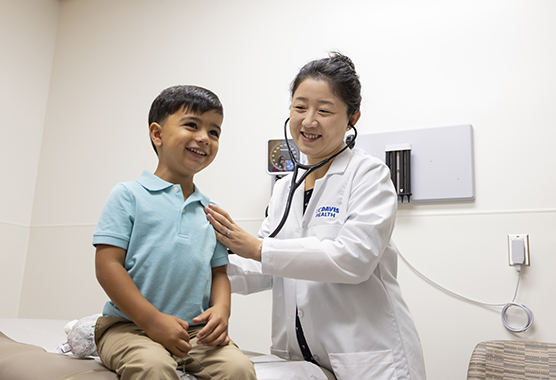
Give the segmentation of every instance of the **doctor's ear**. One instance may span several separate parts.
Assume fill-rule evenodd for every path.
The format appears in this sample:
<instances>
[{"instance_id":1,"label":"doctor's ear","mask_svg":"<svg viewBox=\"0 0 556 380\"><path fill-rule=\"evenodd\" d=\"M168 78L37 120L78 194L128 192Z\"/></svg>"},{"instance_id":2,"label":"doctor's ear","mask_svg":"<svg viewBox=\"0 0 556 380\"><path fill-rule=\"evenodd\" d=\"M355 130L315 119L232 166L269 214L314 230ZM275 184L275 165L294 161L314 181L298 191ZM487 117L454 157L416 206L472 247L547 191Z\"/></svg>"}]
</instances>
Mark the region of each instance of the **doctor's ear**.
<instances>
[{"instance_id":1,"label":"doctor's ear","mask_svg":"<svg viewBox=\"0 0 556 380\"><path fill-rule=\"evenodd\" d=\"M361 115L361 111L359 110L358 110L351 116L349 118L347 130L349 130L353 127L355 126L355 125L358 121Z\"/></svg>"}]
</instances>

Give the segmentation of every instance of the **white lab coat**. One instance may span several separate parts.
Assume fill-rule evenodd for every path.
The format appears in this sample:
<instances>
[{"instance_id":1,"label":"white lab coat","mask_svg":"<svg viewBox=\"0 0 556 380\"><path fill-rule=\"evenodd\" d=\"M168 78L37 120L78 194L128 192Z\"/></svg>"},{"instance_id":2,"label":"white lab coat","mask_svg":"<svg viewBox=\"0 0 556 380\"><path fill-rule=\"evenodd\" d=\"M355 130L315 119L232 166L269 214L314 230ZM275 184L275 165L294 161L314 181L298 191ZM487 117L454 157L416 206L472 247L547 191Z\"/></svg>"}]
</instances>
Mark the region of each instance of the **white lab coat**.
<instances>
[{"instance_id":1,"label":"white lab coat","mask_svg":"<svg viewBox=\"0 0 556 380\"><path fill-rule=\"evenodd\" d=\"M320 365L334 372L338 380L425 380L423 355L418 335L408 308L403 300L397 280L397 249L391 240L397 206L397 197L389 177L389 170L381 161L357 149L348 149L334 160L325 176L316 182L308 207L303 215L304 185L296 190L287 222L276 238L263 238L261 263L232 255L228 271L234 292L245 294L273 288L272 343L271 352L285 359L302 360L295 332L295 317L296 305L307 342L314 357ZM260 230L260 237L268 236L281 219L290 186L290 176L276 182L269 208L269 213Z\"/></svg>"}]
</instances>

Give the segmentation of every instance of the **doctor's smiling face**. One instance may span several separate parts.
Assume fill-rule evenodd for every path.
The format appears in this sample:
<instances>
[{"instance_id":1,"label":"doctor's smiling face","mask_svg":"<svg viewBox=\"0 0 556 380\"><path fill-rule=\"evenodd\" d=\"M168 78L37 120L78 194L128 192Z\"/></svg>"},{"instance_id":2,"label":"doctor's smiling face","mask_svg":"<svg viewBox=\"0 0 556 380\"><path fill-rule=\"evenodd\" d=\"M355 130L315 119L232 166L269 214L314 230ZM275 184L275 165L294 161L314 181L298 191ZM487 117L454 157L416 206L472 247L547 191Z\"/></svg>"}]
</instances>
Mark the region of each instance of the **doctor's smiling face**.
<instances>
[{"instance_id":1,"label":"doctor's smiling face","mask_svg":"<svg viewBox=\"0 0 556 380\"><path fill-rule=\"evenodd\" d=\"M355 124L360 116L359 112L348 118L347 105L333 93L327 81L309 77L301 82L293 94L290 112L290 132L296 144L303 153L307 155L308 164L315 164L331 156L341 150L344 145L345 133L351 128L349 123Z\"/></svg>"}]
</instances>

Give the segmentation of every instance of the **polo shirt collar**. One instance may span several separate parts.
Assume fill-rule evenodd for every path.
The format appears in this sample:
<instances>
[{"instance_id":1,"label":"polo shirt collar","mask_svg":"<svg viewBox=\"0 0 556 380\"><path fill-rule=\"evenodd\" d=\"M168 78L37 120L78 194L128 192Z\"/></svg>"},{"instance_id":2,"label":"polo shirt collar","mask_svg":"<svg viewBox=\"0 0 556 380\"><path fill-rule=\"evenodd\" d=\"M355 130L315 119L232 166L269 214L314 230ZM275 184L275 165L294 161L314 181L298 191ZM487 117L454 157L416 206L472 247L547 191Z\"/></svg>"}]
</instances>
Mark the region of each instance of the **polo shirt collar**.
<instances>
[{"instance_id":1,"label":"polo shirt collar","mask_svg":"<svg viewBox=\"0 0 556 380\"><path fill-rule=\"evenodd\" d=\"M166 181L148 171L144 171L141 176L137 181L140 184L149 191L161 191L176 185ZM201 193L197 186L194 184L194 193L190 195L186 201L188 203L199 200L203 206L208 207L210 200L208 197Z\"/></svg>"},{"instance_id":2,"label":"polo shirt collar","mask_svg":"<svg viewBox=\"0 0 556 380\"><path fill-rule=\"evenodd\" d=\"M174 186L174 184L170 183L151 173L147 171L144 171L140 178L136 181L139 183L149 191L159 191Z\"/></svg>"}]
</instances>

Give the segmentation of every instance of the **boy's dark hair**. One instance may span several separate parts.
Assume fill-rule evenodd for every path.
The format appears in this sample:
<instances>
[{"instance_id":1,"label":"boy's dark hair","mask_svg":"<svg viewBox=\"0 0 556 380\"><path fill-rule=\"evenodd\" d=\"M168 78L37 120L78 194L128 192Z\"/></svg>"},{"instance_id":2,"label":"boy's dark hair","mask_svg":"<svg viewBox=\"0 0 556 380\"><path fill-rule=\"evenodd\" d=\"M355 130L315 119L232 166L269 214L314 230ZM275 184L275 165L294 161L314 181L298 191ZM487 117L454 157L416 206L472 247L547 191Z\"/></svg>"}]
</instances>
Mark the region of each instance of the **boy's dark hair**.
<instances>
[{"instance_id":1,"label":"boy's dark hair","mask_svg":"<svg viewBox=\"0 0 556 380\"><path fill-rule=\"evenodd\" d=\"M290 90L292 98L299 85L306 79L311 78L317 80L323 80L327 81L333 93L338 97L346 104L348 117L350 117L360 109L361 101L361 84L353 63L350 58L337 52L333 52L326 58L312 61L303 66L291 84Z\"/></svg>"},{"instance_id":2,"label":"boy's dark hair","mask_svg":"<svg viewBox=\"0 0 556 380\"><path fill-rule=\"evenodd\" d=\"M149 126L153 123L163 124L169 116L173 114L182 108L184 108L189 112L196 114L202 114L209 111L214 110L218 113L223 116L223 107L217 95L207 89L201 87L190 85L177 85L166 89L161 92L153 102L149 111L148 120ZM158 154L156 147L151 139L151 143L156 153Z\"/></svg>"}]
</instances>

